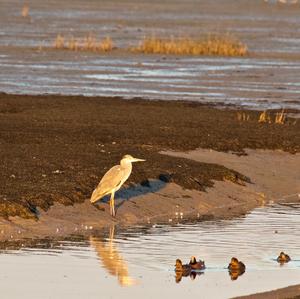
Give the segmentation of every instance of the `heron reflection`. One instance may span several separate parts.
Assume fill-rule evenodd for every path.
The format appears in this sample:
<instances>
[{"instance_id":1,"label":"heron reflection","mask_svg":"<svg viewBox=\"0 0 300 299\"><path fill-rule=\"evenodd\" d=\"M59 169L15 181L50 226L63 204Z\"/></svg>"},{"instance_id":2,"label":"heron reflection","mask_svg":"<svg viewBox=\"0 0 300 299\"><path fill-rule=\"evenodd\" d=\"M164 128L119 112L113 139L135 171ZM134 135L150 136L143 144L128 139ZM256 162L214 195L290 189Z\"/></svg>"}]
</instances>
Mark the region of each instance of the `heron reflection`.
<instances>
[{"instance_id":1,"label":"heron reflection","mask_svg":"<svg viewBox=\"0 0 300 299\"><path fill-rule=\"evenodd\" d=\"M90 236L90 242L91 246L96 250L97 255L102 263L103 268L105 268L109 274L114 275L112 276L117 276L119 284L122 286L131 286L137 284L137 281L129 275L127 263L124 260L120 254L116 245L114 241L114 236L115 228L113 225L110 229L108 242L101 241L100 239Z\"/></svg>"}]
</instances>

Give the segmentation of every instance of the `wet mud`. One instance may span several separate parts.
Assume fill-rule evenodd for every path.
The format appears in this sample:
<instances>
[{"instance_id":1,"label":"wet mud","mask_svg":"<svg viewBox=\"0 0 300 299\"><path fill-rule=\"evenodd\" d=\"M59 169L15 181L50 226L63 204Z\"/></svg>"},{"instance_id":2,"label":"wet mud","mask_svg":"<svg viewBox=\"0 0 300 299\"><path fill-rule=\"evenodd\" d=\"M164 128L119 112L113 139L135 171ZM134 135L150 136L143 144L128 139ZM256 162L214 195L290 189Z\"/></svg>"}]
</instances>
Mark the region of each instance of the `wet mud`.
<instances>
[{"instance_id":1,"label":"wet mud","mask_svg":"<svg viewBox=\"0 0 300 299\"><path fill-rule=\"evenodd\" d=\"M147 162L137 164L127 185L138 184L147 186L151 178L165 183L172 182L185 188L203 191L214 185L213 181L231 181L241 185L252 182L246 175L220 165L209 163L202 163L178 157L171 157L158 153L163 150L175 150L186 151L201 147L218 151L231 151L240 155L245 154L244 148L261 149L278 149L292 153L300 152L299 123L296 119L288 119L285 125L258 123L259 111L246 111L250 116L249 120L242 122L238 120L237 111L229 108L220 109L195 103L133 100L126 100L115 98L97 98L54 96L22 96L1 94L0 111L1 117L0 121L1 163L0 215L5 217L14 216L38 219L39 208L46 210L55 202L65 205L84 202L88 198L104 173L113 165L117 164L122 156L127 153L147 160Z\"/></svg>"}]
</instances>

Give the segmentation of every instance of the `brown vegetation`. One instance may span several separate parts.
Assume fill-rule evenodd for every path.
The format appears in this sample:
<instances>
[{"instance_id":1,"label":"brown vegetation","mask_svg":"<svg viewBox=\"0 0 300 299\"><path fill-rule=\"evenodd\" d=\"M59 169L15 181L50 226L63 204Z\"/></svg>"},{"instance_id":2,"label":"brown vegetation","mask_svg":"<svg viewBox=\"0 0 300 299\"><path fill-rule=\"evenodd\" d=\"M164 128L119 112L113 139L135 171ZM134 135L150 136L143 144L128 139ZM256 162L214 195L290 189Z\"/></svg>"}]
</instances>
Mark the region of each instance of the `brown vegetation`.
<instances>
[{"instance_id":1,"label":"brown vegetation","mask_svg":"<svg viewBox=\"0 0 300 299\"><path fill-rule=\"evenodd\" d=\"M284 124L286 120L286 114L283 109L281 112L276 113L275 119L275 123L280 124Z\"/></svg>"},{"instance_id":2,"label":"brown vegetation","mask_svg":"<svg viewBox=\"0 0 300 299\"><path fill-rule=\"evenodd\" d=\"M259 116L259 118L258 122L261 123L267 123L265 122L271 123L271 118L269 114L268 115L267 111L263 111Z\"/></svg>"},{"instance_id":3,"label":"brown vegetation","mask_svg":"<svg viewBox=\"0 0 300 299\"><path fill-rule=\"evenodd\" d=\"M237 112L237 117L238 121L249 121L250 117L250 115L245 113L246 112Z\"/></svg>"},{"instance_id":4,"label":"brown vegetation","mask_svg":"<svg viewBox=\"0 0 300 299\"><path fill-rule=\"evenodd\" d=\"M273 124L271 123L278 124L291 124L295 125L296 124L296 120L295 119L292 123L287 121L287 114L283 109L281 112L273 113L272 115L268 112L265 110L258 115L258 122L261 123L266 123ZM245 122L250 120L250 115L244 112L240 111L238 111L237 114L237 120L241 122ZM272 119L273 117L273 121Z\"/></svg>"},{"instance_id":5,"label":"brown vegetation","mask_svg":"<svg viewBox=\"0 0 300 299\"><path fill-rule=\"evenodd\" d=\"M208 36L200 40L196 40L189 38L167 38L165 39L153 37L145 37L138 45L127 50L139 53L152 54L199 55L210 55L233 56L243 56L247 54L247 49L246 45L229 35L223 36ZM74 51L80 51L109 52L115 48L112 39L109 37L104 38L103 40L99 41L91 34L83 38L76 38L72 36L68 38L58 34L54 42L54 49L64 49Z\"/></svg>"},{"instance_id":6,"label":"brown vegetation","mask_svg":"<svg viewBox=\"0 0 300 299\"><path fill-rule=\"evenodd\" d=\"M247 54L247 46L232 36L227 34L223 36L214 35L210 35L204 38L198 40L190 38L178 37L180 38L158 38L154 36L150 37L145 37L140 43L138 47L132 48L132 51L145 53L148 54L164 54L187 55L210 55L233 56L243 56Z\"/></svg>"},{"instance_id":7,"label":"brown vegetation","mask_svg":"<svg viewBox=\"0 0 300 299\"><path fill-rule=\"evenodd\" d=\"M106 37L103 39L99 41L91 34L90 33L87 37L81 38L75 38L72 36L68 38L66 38L62 35L58 34L54 42L54 48L57 49L64 49L74 51L90 51L99 52L97 51L106 52L111 51L114 47L112 39L110 37Z\"/></svg>"}]
</instances>

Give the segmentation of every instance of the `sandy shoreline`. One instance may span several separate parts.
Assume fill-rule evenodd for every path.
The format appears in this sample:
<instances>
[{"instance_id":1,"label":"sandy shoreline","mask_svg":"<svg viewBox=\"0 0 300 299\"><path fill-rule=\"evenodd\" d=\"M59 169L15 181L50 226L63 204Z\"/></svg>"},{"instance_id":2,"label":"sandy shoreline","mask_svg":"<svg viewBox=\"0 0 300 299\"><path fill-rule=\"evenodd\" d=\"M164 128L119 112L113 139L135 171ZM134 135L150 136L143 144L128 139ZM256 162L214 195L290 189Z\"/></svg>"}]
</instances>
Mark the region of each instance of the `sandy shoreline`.
<instances>
[{"instance_id":1,"label":"sandy shoreline","mask_svg":"<svg viewBox=\"0 0 300 299\"><path fill-rule=\"evenodd\" d=\"M1 148L2 170L0 197L0 240L8 240L29 237L61 236L75 233L87 234L115 223L121 226L136 225L148 225L158 223L175 223L179 221L225 218L242 215L260 205L273 201L288 200L288 195L297 194L291 200L297 200L300 162L299 122L289 119L286 125L258 124L259 111L244 111L252 117L246 122L239 122L236 110L216 108L193 103L175 102L152 102L140 100L125 101L121 99L52 96L16 96L2 94L0 107L1 119ZM126 152L148 160L135 166L129 181L117 196L117 216L114 220L109 216L107 203L101 202L95 207L89 203L89 196L105 171L119 160Z\"/></svg>"},{"instance_id":2,"label":"sandy shoreline","mask_svg":"<svg viewBox=\"0 0 300 299\"><path fill-rule=\"evenodd\" d=\"M273 298L280 299L295 299L299 298L300 294L300 285L294 285L296 286L291 286L284 288L266 292L259 293L251 295L246 296L236 297L233 299L275 299Z\"/></svg>"},{"instance_id":3,"label":"sandy shoreline","mask_svg":"<svg viewBox=\"0 0 300 299\"><path fill-rule=\"evenodd\" d=\"M91 205L88 198L83 202L69 206L56 203L47 211L40 210L39 221L24 219L17 217L10 217L9 220L1 219L0 223L1 235L2 240L14 240L22 238L59 237L66 235L77 234L88 235L117 224L120 228L128 226L146 225L153 225L158 223L175 224L179 222L201 220L237 217L246 214L254 208L272 202L292 202L299 201L298 171L300 163L300 154L293 155L281 152L261 151L248 151L248 156L239 157L235 155L222 153L223 163L231 163L233 158L240 163L241 168L253 167L251 177L255 183L242 185L235 184L229 181L219 182L214 182L214 187L209 189L205 192L184 189L176 184L159 182L152 180L148 186L137 185L121 190L116 199L117 211L117 219L112 219L109 214L109 208L107 203L101 202L96 207ZM259 181L263 176L262 171L267 166L270 172L281 173L279 177L268 177ZM196 150L191 154L179 153L190 158L197 156L208 155L206 150ZM287 172L289 176L281 187L278 182ZM281 157L278 164L270 163L277 155ZM213 157L222 154L217 152L209 152Z\"/></svg>"}]
</instances>

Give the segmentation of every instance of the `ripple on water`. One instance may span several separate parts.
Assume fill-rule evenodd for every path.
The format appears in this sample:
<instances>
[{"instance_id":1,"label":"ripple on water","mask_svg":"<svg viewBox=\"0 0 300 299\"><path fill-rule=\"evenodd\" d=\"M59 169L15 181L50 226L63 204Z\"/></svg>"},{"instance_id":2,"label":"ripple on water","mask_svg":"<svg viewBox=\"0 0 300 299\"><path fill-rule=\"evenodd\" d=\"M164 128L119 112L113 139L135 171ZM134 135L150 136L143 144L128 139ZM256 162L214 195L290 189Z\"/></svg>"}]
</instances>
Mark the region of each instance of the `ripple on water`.
<instances>
[{"instance_id":1,"label":"ripple on water","mask_svg":"<svg viewBox=\"0 0 300 299\"><path fill-rule=\"evenodd\" d=\"M19 250L3 251L0 257L2 273L7 273L4 279L0 280L0 287L4 288L15 282L14 262L18 270L17 273L30 273L21 277L26 287L30 288L31 272L41 271L39 276L34 278L36 283L43 287L49 284L49 279L54 281L58 277L74 277L66 283L72 289L77 290L75 295L67 292L64 298L73 298L80 294L80 289L75 282L75 276L84 277L84 286L91 292L106 294L115 298L119 297L124 286L135 286L133 293L129 292L124 298L131 298L141 292L144 298L152 298L157 295L155 290L172 293L172 297L179 298L184 293L188 292L195 295L202 291L206 298L223 298L273 289L299 283L298 279L300 274L300 203L291 203L289 204L278 204L257 208L246 216L230 220L208 221L190 224L162 225L134 228L115 233L115 228L111 228L108 235L100 237L81 238L77 241L68 241L40 242L31 248L26 247ZM192 254L205 260L207 268L204 274L194 277L195 283L188 277L175 278L180 282L180 288L176 285L173 269L176 258L180 258L187 262ZM229 276L226 268L231 256L236 256L246 264L246 272L232 284L231 279L238 278ZM282 267L276 262L276 258L280 251L285 251L291 256L292 261ZM62 291L66 286L58 280L57 290ZM48 274L43 274L46 269Z\"/></svg>"}]
</instances>

